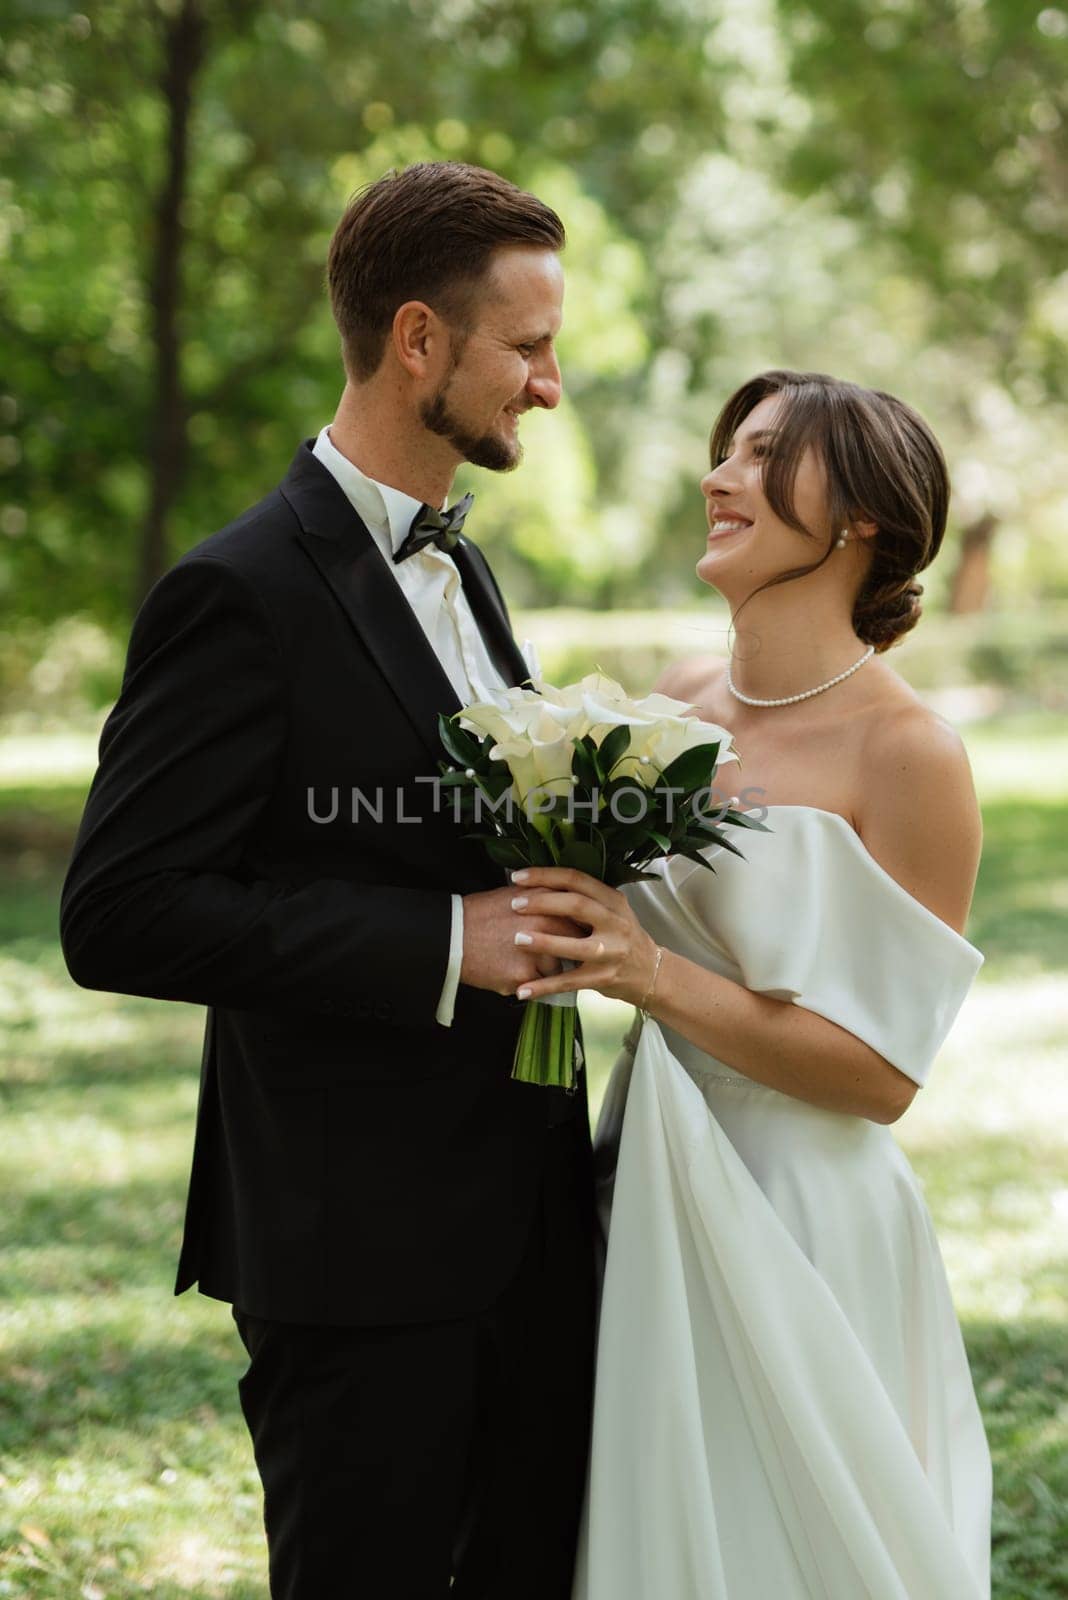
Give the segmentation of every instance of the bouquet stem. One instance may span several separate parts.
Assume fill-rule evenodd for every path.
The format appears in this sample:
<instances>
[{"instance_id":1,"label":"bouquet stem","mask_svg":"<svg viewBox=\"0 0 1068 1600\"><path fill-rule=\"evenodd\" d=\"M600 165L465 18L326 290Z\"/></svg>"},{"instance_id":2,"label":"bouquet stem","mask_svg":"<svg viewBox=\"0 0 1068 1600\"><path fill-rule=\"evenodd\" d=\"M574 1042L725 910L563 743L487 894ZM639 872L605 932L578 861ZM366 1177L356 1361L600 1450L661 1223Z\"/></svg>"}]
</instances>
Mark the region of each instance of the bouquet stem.
<instances>
[{"instance_id":1,"label":"bouquet stem","mask_svg":"<svg viewBox=\"0 0 1068 1600\"><path fill-rule=\"evenodd\" d=\"M576 996L572 993L566 993L547 1001L531 1001L527 1005L519 1033L512 1072L512 1079L548 1087L574 1088L574 1047L576 1012Z\"/></svg>"}]
</instances>

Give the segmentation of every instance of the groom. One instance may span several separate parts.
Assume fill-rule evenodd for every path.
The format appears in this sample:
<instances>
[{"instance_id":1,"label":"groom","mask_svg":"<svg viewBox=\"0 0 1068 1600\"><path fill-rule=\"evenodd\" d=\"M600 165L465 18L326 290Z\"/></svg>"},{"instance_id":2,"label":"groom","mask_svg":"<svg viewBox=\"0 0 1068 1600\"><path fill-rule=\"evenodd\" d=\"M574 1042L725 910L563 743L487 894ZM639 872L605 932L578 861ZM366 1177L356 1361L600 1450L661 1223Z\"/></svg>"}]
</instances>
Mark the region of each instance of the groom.
<instances>
[{"instance_id":1,"label":"groom","mask_svg":"<svg viewBox=\"0 0 1068 1600\"><path fill-rule=\"evenodd\" d=\"M444 502L462 460L503 472L517 465L522 413L558 404L563 227L549 207L485 170L443 162L388 175L351 202L331 241L328 280L348 378L333 423L299 448L285 480L257 505L186 554L150 593L134 624L121 694L101 736L100 757L62 898L62 938L69 969L80 984L208 1006L193 1169L177 1284L229 1302L251 1362L238 1388L262 1478L274 1600L568 1600L586 1460L593 1343L592 1177L584 1077L577 1095L512 1081L509 1072L523 1006L511 996L538 968L516 944L510 887L435 796L438 714L527 675L489 566Z\"/></svg>"}]
</instances>

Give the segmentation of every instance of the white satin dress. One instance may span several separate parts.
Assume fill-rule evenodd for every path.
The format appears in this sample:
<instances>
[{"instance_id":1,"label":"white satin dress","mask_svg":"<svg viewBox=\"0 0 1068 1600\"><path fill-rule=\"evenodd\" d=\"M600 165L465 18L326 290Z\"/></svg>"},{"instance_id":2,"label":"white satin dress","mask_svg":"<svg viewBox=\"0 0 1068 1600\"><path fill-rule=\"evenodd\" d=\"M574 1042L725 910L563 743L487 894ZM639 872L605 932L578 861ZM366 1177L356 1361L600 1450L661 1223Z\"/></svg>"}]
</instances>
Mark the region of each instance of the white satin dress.
<instances>
[{"instance_id":1,"label":"white satin dress","mask_svg":"<svg viewBox=\"0 0 1068 1600\"><path fill-rule=\"evenodd\" d=\"M634 1027L612 1074L595 1137L600 1212L607 1239L599 1329L591 1462L573 1600L984 1600L990 1594L990 1457L939 1249L917 1179L887 1126L819 1109L749 1080L651 1020ZM921 1085L983 960L981 953L906 892L872 857L844 817L810 807L777 805L766 812L770 833L734 833L745 862L712 845L715 875L681 857L660 864L658 880L626 889L643 926L664 946L749 988L820 1014L853 1033Z\"/></svg>"}]
</instances>

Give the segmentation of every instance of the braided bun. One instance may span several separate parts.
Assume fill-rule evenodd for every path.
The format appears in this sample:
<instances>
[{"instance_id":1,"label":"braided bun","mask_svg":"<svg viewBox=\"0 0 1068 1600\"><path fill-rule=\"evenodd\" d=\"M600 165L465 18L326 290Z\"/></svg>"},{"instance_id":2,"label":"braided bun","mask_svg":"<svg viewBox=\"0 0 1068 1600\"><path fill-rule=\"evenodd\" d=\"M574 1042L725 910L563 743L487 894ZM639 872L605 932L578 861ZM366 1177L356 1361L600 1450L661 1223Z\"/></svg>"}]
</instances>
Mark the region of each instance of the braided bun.
<instances>
[{"instance_id":1,"label":"braided bun","mask_svg":"<svg viewBox=\"0 0 1068 1600\"><path fill-rule=\"evenodd\" d=\"M866 585L858 598L853 614L853 625L858 637L866 643L875 645L876 653L883 653L897 643L918 623L922 614L921 597L923 593L923 585L911 578L903 581L883 583L873 590Z\"/></svg>"}]
</instances>

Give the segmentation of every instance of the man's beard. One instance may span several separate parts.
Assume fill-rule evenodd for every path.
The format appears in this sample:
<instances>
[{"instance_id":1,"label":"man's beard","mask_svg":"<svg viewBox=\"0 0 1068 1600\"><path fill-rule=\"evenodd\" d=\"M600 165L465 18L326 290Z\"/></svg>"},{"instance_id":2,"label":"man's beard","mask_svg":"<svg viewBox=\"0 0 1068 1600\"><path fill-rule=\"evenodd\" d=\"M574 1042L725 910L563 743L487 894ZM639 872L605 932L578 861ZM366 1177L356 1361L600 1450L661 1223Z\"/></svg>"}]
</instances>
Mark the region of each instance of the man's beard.
<instances>
[{"instance_id":1,"label":"man's beard","mask_svg":"<svg viewBox=\"0 0 1068 1600\"><path fill-rule=\"evenodd\" d=\"M522 457L522 448L518 441L511 441L493 434L476 435L470 432L450 409L448 398L452 376L456 366L455 361L445 381L431 400L422 402L420 414L424 426L430 431L446 439L464 460L474 465L500 472L510 471L517 467Z\"/></svg>"}]
</instances>

